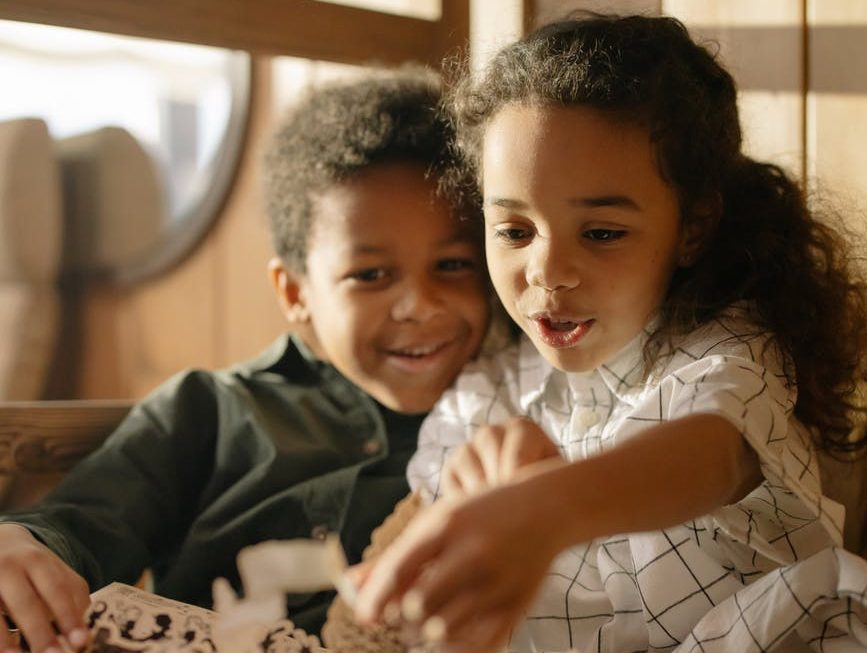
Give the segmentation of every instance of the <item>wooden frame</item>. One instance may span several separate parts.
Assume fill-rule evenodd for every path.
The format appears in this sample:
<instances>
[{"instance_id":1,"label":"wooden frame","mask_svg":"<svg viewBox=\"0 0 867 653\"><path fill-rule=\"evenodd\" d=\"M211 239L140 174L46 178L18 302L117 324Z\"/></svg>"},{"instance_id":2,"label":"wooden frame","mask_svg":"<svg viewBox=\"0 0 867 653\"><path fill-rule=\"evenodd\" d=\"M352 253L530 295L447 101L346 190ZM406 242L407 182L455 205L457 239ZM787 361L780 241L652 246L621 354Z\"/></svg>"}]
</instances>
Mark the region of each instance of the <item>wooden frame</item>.
<instances>
[{"instance_id":1,"label":"wooden frame","mask_svg":"<svg viewBox=\"0 0 867 653\"><path fill-rule=\"evenodd\" d=\"M442 0L442 16L437 22L311 0L155 0L145 2L138 0L0 0L0 18L240 49L256 53L287 55L345 63L375 62L385 64L397 64L411 60L438 65L445 54L467 43L469 35L469 0Z\"/></svg>"},{"instance_id":2,"label":"wooden frame","mask_svg":"<svg viewBox=\"0 0 867 653\"><path fill-rule=\"evenodd\" d=\"M132 401L68 401L0 402L0 510L18 508L34 503L83 457L98 447L131 410Z\"/></svg>"}]
</instances>

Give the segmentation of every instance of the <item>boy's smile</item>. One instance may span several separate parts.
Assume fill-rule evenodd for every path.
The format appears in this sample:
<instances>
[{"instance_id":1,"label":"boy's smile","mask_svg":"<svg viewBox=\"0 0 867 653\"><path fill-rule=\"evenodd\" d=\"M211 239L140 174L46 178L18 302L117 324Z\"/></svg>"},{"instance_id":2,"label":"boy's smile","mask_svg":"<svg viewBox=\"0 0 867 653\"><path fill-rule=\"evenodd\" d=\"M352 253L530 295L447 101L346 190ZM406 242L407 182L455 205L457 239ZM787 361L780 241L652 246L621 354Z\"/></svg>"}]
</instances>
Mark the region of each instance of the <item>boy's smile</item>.
<instances>
[{"instance_id":1,"label":"boy's smile","mask_svg":"<svg viewBox=\"0 0 867 653\"><path fill-rule=\"evenodd\" d=\"M661 305L682 250L676 193L658 174L654 148L645 129L615 120L598 110L585 107L542 106L510 104L501 109L488 124L483 142L482 165L488 267L494 285L507 311L552 365L566 371L588 371L604 363L639 334Z\"/></svg>"},{"instance_id":2,"label":"boy's smile","mask_svg":"<svg viewBox=\"0 0 867 653\"><path fill-rule=\"evenodd\" d=\"M401 412L414 413L427 411L476 353L487 329L488 303L480 246L471 238L467 226L456 219L445 202L434 195L434 182L425 179L424 167L410 163L378 164L320 194L315 200L306 271L295 284L296 304L304 307L310 319L300 330L303 338L319 357L330 362L345 376L384 405Z\"/></svg>"}]
</instances>

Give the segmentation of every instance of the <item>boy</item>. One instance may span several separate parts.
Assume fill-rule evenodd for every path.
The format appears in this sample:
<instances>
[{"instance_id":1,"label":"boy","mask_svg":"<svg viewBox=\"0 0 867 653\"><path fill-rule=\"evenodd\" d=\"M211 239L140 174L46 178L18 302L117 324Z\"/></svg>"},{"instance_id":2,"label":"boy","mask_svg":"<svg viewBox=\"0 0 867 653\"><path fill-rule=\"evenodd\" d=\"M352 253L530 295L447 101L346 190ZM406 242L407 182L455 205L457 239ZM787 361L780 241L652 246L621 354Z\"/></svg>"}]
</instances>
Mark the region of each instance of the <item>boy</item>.
<instances>
[{"instance_id":1,"label":"boy","mask_svg":"<svg viewBox=\"0 0 867 653\"><path fill-rule=\"evenodd\" d=\"M372 530L408 491L404 472L423 416L479 347L488 324L488 300L479 245L437 189L449 155L450 127L438 110L439 88L430 73L406 70L324 88L305 99L278 131L266 160L266 192L276 257L269 264L270 277L294 335L281 338L259 358L222 372L189 371L172 379L139 404L101 449L81 463L37 510L4 517L0 526L0 606L13 617L35 651L58 651L52 620L75 648L85 645L84 615L89 591L111 581L133 582L149 567L157 594L208 606L212 579L223 574L239 585L234 562L239 548L261 540L324 536L329 531L339 532L350 562L357 562ZM288 613L298 626L314 634L322 627L330 593L289 597ZM0 626L0 651L10 650L9 634Z\"/></svg>"}]
</instances>

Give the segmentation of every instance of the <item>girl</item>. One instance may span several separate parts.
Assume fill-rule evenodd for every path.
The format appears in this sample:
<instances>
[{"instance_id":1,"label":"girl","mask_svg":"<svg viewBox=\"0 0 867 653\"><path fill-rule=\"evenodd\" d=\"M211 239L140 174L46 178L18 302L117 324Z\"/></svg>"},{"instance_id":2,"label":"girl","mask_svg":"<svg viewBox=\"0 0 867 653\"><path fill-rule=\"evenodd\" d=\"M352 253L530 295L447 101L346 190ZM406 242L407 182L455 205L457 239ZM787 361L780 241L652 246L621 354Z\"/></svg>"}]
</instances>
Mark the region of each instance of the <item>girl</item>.
<instances>
[{"instance_id":1,"label":"girl","mask_svg":"<svg viewBox=\"0 0 867 653\"><path fill-rule=\"evenodd\" d=\"M526 613L526 629L518 634L540 650L670 650L685 641L702 616L757 579L841 541L842 507L821 495L814 448L846 452L865 444L851 436L856 383L864 379L867 326L864 283L853 273L839 233L810 213L796 184L778 167L753 161L742 153L734 83L730 75L673 18L593 16L550 24L500 52L479 80L465 81L456 94L459 139L467 166L483 190L487 262L497 294L526 337L517 347L466 370L425 424L409 474L413 485L447 497L418 518L369 574L359 597L358 614L363 621L377 618L389 602L402 597L405 615L422 621L426 635L460 651L493 650ZM721 632L749 622L740 612ZM440 461L457 448L444 473Z\"/></svg>"}]
</instances>

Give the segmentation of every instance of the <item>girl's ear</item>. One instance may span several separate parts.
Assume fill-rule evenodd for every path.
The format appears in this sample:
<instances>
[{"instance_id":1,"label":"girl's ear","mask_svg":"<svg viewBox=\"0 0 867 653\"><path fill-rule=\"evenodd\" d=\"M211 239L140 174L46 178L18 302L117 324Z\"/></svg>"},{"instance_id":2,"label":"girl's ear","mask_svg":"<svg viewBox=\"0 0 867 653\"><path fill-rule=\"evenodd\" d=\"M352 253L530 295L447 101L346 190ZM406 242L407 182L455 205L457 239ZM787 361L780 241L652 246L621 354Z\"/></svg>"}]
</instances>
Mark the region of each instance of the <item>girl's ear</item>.
<instances>
[{"instance_id":1,"label":"girl's ear","mask_svg":"<svg viewBox=\"0 0 867 653\"><path fill-rule=\"evenodd\" d=\"M302 279L298 274L288 269L280 257L271 257L268 266L268 272L281 309L290 324L308 323L310 315L304 300L304 294L301 284Z\"/></svg>"},{"instance_id":2,"label":"girl's ear","mask_svg":"<svg viewBox=\"0 0 867 653\"><path fill-rule=\"evenodd\" d=\"M717 194L711 199L696 202L689 216L682 221L677 263L679 267L690 267L696 262L709 242L714 236L722 212L721 197Z\"/></svg>"}]
</instances>

